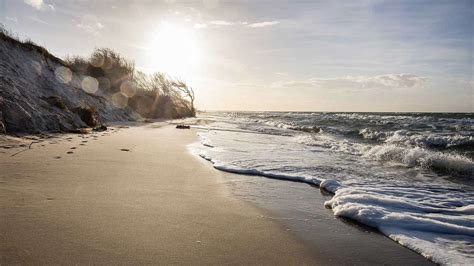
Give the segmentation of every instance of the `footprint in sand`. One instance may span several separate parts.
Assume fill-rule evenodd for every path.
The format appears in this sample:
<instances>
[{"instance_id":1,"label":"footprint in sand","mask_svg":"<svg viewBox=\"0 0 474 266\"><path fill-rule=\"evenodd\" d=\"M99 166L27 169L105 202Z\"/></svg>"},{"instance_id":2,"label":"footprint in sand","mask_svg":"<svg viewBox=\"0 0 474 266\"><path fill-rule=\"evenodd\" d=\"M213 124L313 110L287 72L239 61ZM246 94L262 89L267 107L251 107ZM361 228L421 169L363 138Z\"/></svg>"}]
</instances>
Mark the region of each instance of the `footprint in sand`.
<instances>
[{"instance_id":1,"label":"footprint in sand","mask_svg":"<svg viewBox=\"0 0 474 266\"><path fill-rule=\"evenodd\" d=\"M61 156L56 156L53 158L57 159L61 159Z\"/></svg>"},{"instance_id":2,"label":"footprint in sand","mask_svg":"<svg viewBox=\"0 0 474 266\"><path fill-rule=\"evenodd\" d=\"M81 142L83 143L87 143L89 141L85 140L83 141Z\"/></svg>"},{"instance_id":3,"label":"footprint in sand","mask_svg":"<svg viewBox=\"0 0 474 266\"><path fill-rule=\"evenodd\" d=\"M73 154L73 152L72 151L68 151L67 154Z\"/></svg>"},{"instance_id":4,"label":"footprint in sand","mask_svg":"<svg viewBox=\"0 0 474 266\"><path fill-rule=\"evenodd\" d=\"M86 144L82 143L78 145L84 146Z\"/></svg>"},{"instance_id":5,"label":"footprint in sand","mask_svg":"<svg viewBox=\"0 0 474 266\"><path fill-rule=\"evenodd\" d=\"M130 149L122 148L121 151L128 152L130 151Z\"/></svg>"},{"instance_id":6,"label":"footprint in sand","mask_svg":"<svg viewBox=\"0 0 474 266\"><path fill-rule=\"evenodd\" d=\"M77 147L72 147L69 149L73 150L78 148Z\"/></svg>"}]
</instances>

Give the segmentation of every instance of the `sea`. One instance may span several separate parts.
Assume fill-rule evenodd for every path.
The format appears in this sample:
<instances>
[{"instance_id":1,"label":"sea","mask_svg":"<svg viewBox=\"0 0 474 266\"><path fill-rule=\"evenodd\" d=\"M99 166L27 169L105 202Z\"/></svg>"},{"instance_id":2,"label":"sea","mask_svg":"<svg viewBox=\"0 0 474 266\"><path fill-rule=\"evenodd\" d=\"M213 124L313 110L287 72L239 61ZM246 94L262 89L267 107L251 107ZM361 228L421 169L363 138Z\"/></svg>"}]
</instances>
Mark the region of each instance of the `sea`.
<instances>
[{"instance_id":1,"label":"sea","mask_svg":"<svg viewBox=\"0 0 474 266\"><path fill-rule=\"evenodd\" d=\"M255 178L270 178L288 182L305 182L332 195L323 204L338 217L342 217L373 228L402 245L439 264L463 264L474 265L474 113L344 113L322 112L201 112L196 119L200 142L192 147L193 152L212 163L215 168L223 171L251 176Z\"/></svg>"}]
</instances>

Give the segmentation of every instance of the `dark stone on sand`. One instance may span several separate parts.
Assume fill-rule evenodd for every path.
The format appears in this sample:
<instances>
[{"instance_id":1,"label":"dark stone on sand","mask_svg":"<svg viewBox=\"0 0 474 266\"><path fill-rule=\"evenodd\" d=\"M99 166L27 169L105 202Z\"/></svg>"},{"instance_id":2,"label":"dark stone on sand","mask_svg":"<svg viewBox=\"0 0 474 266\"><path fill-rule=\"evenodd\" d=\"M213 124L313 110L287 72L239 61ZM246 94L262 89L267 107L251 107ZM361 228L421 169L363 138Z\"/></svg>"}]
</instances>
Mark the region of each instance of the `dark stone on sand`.
<instances>
[{"instance_id":1,"label":"dark stone on sand","mask_svg":"<svg viewBox=\"0 0 474 266\"><path fill-rule=\"evenodd\" d=\"M68 109L66 105L64 100L61 97L57 96L50 96L48 97L43 97L44 100L50 104L50 105L55 107L61 110L66 110Z\"/></svg>"},{"instance_id":2,"label":"dark stone on sand","mask_svg":"<svg viewBox=\"0 0 474 266\"><path fill-rule=\"evenodd\" d=\"M93 130L99 132L106 131L107 129L108 128L104 125L100 125L100 126L94 128Z\"/></svg>"},{"instance_id":3,"label":"dark stone on sand","mask_svg":"<svg viewBox=\"0 0 474 266\"><path fill-rule=\"evenodd\" d=\"M178 129L190 129L190 126L189 125L179 124L175 127Z\"/></svg>"},{"instance_id":4,"label":"dark stone on sand","mask_svg":"<svg viewBox=\"0 0 474 266\"><path fill-rule=\"evenodd\" d=\"M86 106L80 106L73 109L73 112L77 113L83 122L89 126L94 128L100 126L99 115L96 109L97 108Z\"/></svg>"}]
</instances>

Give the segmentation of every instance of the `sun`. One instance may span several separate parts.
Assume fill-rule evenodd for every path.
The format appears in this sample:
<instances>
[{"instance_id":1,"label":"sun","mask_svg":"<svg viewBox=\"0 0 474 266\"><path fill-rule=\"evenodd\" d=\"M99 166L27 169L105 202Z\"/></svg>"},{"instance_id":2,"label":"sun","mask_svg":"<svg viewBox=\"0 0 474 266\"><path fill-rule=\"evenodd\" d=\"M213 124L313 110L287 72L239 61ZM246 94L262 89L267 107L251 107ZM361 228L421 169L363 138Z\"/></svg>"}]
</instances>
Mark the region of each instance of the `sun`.
<instances>
[{"instance_id":1,"label":"sun","mask_svg":"<svg viewBox=\"0 0 474 266\"><path fill-rule=\"evenodd\" d=\"M192 75L193 70L197 63L199 56L198 40L197 39L194 30L165 22L159 25L159 27L154 34L153 32L150 53L150 66L155 71L162 72L181 79L188 80Z\"/></svg>"}]
</instances>

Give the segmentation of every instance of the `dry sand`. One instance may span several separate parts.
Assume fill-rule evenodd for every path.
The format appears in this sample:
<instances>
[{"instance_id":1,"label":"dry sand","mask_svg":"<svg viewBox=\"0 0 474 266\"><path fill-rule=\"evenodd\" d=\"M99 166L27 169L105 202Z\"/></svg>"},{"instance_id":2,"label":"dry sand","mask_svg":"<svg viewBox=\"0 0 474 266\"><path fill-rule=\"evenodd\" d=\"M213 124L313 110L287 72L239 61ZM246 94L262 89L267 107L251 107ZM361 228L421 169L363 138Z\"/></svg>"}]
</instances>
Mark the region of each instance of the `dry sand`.
<instances>
[{"instance_id":1,"label":"dry sand","mask_svg":"<svg viewBox=\"0 0 474 266\"><path fill-rule=\"evenodd\" d=\"M99 264L134 263L191 264L313 264L317 262L311 255L309 248L296 239L278 223L264 218L263 211L231 196L221 181L222 173L213 169L209 164L190 154L185 146L197 139L193 130L177 130L169 126L158 128L155 124L83 136L63 135L58 138L42 140L23 140L23 148L18 145L0 151L0 264L26 263L55 264L88 263Z\"/></svg>"}]
</instances>

